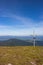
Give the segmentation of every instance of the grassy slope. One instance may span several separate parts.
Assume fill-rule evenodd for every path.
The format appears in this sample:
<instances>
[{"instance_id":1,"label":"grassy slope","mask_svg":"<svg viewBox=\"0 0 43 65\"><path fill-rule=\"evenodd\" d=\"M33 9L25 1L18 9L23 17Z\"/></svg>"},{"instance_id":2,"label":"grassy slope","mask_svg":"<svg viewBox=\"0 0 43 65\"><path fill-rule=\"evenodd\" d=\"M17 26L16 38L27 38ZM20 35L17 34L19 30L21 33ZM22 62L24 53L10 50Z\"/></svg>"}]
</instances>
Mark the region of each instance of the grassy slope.
<instances>
[{"instance_id":1,"label":"grassy slope","mask_svg":"<svg viewBox=\"0 0 43 65\"><path fill-rule=\"evenodd\" d=\"M7 63L12 63L13 65L36 65L34 64L39 65L42 65L43 63L43 46L38 46L34 48L33 46L21 46L9 47L3 47L5 46L1 47L0 45L0 65L9 64ZM33 63L33 64L32 64L32 63Z\"/></svg>"}]
</instances>

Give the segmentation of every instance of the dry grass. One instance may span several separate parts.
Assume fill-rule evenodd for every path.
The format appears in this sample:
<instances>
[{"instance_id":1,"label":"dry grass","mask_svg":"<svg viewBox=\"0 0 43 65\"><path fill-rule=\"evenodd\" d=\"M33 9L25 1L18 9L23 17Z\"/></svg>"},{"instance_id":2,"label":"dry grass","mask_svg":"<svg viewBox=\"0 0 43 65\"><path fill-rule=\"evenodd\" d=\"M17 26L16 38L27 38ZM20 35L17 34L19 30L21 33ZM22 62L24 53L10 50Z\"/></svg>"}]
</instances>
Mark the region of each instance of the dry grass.
<instances>
[{"instance_id":1,"label":"dry grass","mask_svg":"<svg viewBox=\"0 0 43 65\"><path fill-rule=\"evenodd\" d=\"M6 64L11 63L13 65L43 65L43 46L38 46L34 48L33 46L20 46L10 47L4 46L6 47L3 46L2 48L0 45L0 65L8 65Z\"/></svg>"}]
</instances>

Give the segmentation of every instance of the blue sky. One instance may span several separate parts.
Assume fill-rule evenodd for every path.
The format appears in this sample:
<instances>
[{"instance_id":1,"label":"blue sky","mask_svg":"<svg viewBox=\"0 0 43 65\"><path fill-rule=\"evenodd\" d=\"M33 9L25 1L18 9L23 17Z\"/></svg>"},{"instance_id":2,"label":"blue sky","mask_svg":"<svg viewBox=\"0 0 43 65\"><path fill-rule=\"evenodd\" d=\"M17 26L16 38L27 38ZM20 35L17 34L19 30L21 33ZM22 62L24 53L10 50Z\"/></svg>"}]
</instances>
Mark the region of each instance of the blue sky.
<instances>
[{"instance_id":1,"label":"blue sky","mask_svg":"<svg viewBox=\"0 0 43 65\"><path fill-rule=\"evenodd\" d=\"M35 34L38 35L43 35L43 0L0 0L0 34L1 36L5 35L9 35L20 36L25 36L32 35L33 34L33 30L35 30Z\"/></svg>"}]
</instances>

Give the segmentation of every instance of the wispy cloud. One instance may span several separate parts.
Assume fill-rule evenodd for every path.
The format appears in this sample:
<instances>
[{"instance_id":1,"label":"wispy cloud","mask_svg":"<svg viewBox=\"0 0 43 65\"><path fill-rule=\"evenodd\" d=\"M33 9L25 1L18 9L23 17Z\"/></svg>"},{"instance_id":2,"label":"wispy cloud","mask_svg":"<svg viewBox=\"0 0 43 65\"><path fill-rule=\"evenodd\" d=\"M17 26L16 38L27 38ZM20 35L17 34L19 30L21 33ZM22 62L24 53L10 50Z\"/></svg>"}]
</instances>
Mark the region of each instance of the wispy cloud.
<instances>
[{"instance_id":1,"label":"wispy cloud","mask_svg":"<svg viewBox=\"0 0 43 65\"><path fill-rule=\"evenodd\" d=\"M6 11L2 11L0 14L1 14L0 17L6 17L13 18L13 21L15 19L21 22L25 25L27 25L30 26L28 25L33 26L38 26L40 23L40 21L38 22L30 18L22 17L17 15L10 12L9 13L7 9ZM41 22L42 24L42 21Z\"/></svg>"},{"instance_id":2,"label":"wispy cloud","mask_svg":"<svg viewBox=\"0 0 43 65\"><path fill-rule=\"evenodd\" d=\"M35 23L33 22L35 21L30 18L23 17L19 16L16 15L5 11L6 12L2 12L0 16L1 17L6 17L13 18L13 21L15 19L21 22L22 22L23 25L27 26L31 27L29 26L34 26ZM33 25L33 23L34 23L34 24Z\"/></svg>"},{"instance_id":3,"label":"wispy cloud","mask_svg":"<svg viewBox=\"0 0 43 65\"><path fill-rule=\"evenodd\" d=\"M9 26L1 25L0 24L0 28L7 28Z\"/></svg>"},{"instance_id":4,"label":"wispy cloud","mask_svg":"<svg viewBox=\"0 0 43 65\"><path fill-rule=\"evenodd\" d=\"M14 25L16 26L12 25L0 25L0 35L16 35L20 36L25 35L23 36L27 35L31 35L34 29L37 35L43 35L43 20L42 20L38 22L30 18L29 18L18 16L14 14L8 12L4 12L2 13L1 13L0 17L8 17L13 19L14 20L15 19L23 23L22 25Z\"/></svg>"}]
</instances>

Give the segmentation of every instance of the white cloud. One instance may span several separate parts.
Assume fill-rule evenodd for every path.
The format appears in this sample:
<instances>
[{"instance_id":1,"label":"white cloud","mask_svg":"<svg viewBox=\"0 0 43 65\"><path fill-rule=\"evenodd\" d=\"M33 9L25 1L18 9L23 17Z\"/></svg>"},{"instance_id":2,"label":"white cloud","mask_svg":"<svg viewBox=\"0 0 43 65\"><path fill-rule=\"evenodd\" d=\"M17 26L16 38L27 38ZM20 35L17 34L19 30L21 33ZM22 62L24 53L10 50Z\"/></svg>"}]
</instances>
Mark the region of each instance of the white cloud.
<instances>
[{"instance_id":1,"label":"white cloud","mask_svg":"<svg viewBox=\"0 0 43 65\"><path fill-rule=\"evenodd\" d=\"M34 32L32 31L35 30L36 35L43 35L43 20L38 22L35 21L30 18L28 18L17 16L13 14L4 12L0 17L9 17L15 19L16 19L24 24L22 25L16 25L14 26L10 25L8 26L4 25L0 25L0 35L12 35L21 36L24 35L22 36L30 35Z\"/></svg>"},{"instance_id":2,"label":"white cloud","mask_svg":"<svg viewBox=\"0 0 43 65\"><path fill-rule=\"evenodd\" d=\"M33 27L37 27L43 24L43 20L38 22L34 20L33 20L30 18L29 18L18 16L14 14L7 12L3 12L0 16L1 17L6 17L13 18L13 19L14 23L16 21L14 19L19 20L17 21L22 22L23 25L18 25L16 26L20 26Z\"/></svg>"},{"instance_id":3,"label":"white cloud","mask_svg":"<svg viewBox=\"0 0 43 65\"><path fill-rule=\"evenodd\" d=\"M41 27L37 27L33 28L35 27L29 28L21 28L23 29L19 28L21 29L17 28L19 29L15 28L17 29L13 28L14 29L10 28L10 25L7 29L6 27L1 29L0 28L0 33L1 37L3 35L8 35L21 36L25 36L32 35L33 34L33 30L35 30L35 34L38 35L43 35L43 28Z\"/></svg>"},{"instance_id":4,"label":"white cloud","mask_svg":"<svg viewBox=\"0 0 43 65\"><path fill-rule=\"evenodd\" d=\"M9 26L1 25L0 24L0 28L7 28Z\"/></svg>"},{"instance_id":5,"label":"white cloud","mask_svg":"<svg viewBox=\"0 0 43 65\"><path fill-rule=\"evenodd\" d=\"M15 22L14 18L15 19L21 22L23 25L27 26L31 27L29 26L34 26L35 23L34 22L31 18L29 18L18 16L14 14L7 12L2 12L0 16L1 17L6 17L13 18L13 19ZM34 23L34 24L33 25L33 23Z\"/></svg>"}]
</instances>

